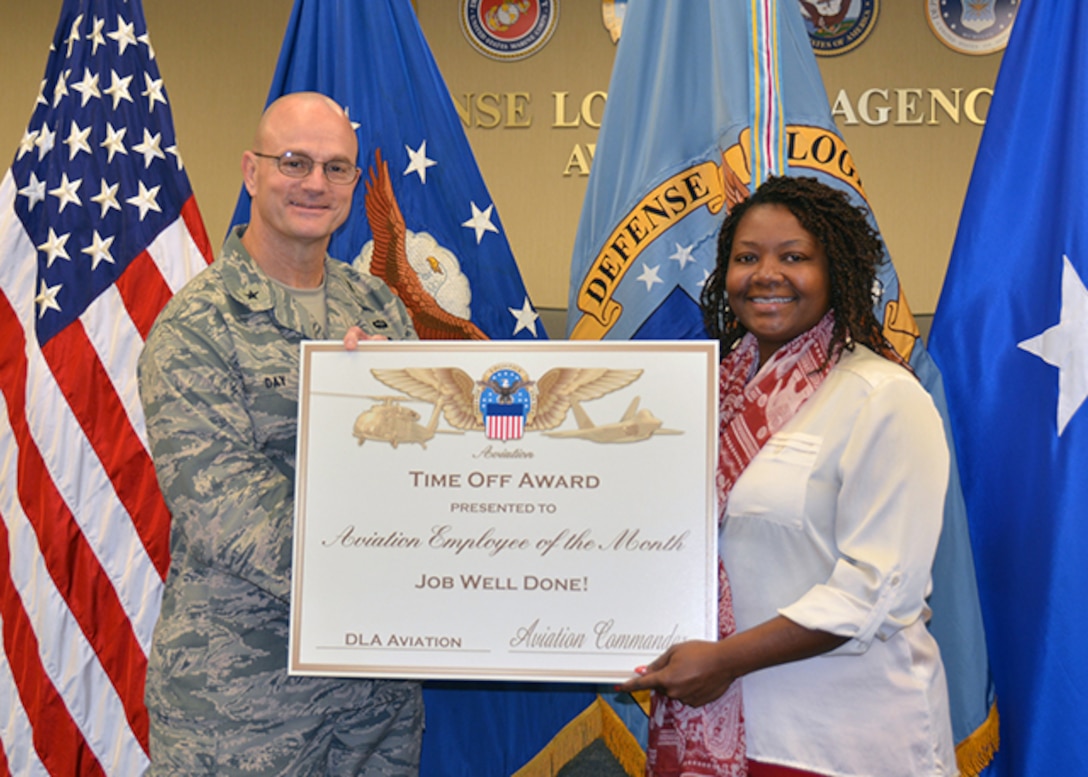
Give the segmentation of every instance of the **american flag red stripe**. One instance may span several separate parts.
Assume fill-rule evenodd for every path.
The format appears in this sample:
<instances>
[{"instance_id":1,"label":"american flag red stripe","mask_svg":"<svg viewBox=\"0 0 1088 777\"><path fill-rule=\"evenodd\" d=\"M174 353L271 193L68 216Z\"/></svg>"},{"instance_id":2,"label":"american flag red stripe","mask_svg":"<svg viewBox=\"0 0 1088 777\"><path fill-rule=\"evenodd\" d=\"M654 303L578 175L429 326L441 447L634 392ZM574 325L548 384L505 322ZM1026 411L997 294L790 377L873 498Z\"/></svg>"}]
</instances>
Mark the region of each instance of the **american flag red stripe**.
<instances>
[{"instance_id":1,"label":"american flag red stripe","mask_svg":"<svg viewBox=\"0 0 1088 777\"><path fill-rule=\"evenodd\" d=\"M162 278L149 254L145 251L138 255L123 275L116 282L116 288L122 299L129 317L142 338L146 338L159 311L173 293Z\"/></svg>"},{"instance_id":2,"label":"american flag red stripe","mask_svg":"<svg viewBox=\"0 0 1088 777\"><path fill-rule=\"evenodd\" d=\"M17 490L20 510L36 542L40 566L28 579L28 585L38 585L44 570L52 588L36 613L27 600L34 592L19 592L39 635L41 653L63 666L73 659L94 662L95 686L120 702L115 714L122 718L146 753L147 720L142 698L144 676L154 617L146 617L147 599L160 600L163 575L146 573L155 566L140 559L141 551L134 548L131 529L133 517L108 494L114 490L94 453L81 448L82 433L40 351L22 335L23 329L8 296L7 273L3 273L0 300L0 381L14 444L2 451L5 462L17 461ZM49 720L55 716L53 699L40 693L41 683L64 684L72 680L63 675L43 678L31 676L34 693L21 692L32 720ZM84 384L83 393L92 403L109 402L111 388ZM86 506L82 518L94 522L81 527L60 490L69 491L74 502ZM52 641L73 636L77 628L86 644L80 652ZM89 346L73 342L66 357L79 361ZM93 699L64 698L64 707L86 707L96 704ZM128 591L128 608L120 601L128 574L138 583ZM68 611L58 620L56 610L58 596ZM133 626L142 622L142 636L139 640ZM92 667L86 666L80 679L85 680ZM122 581L116 589L110 577ZM41 725L35 724L36 741ZM95 772L52 772L58 774Z\"/></svg>"},{"instance_id":3,"label":"american flag red stripe","mask_svg":"<svg viewBox=\"0 0 1088 777\"><path fill-rule=\"evenodd\" d=\"M62 633L77 625L79 611L109 618L110 604L95 613L93 605L77 595L87 590L71 591L69 568L85 572L86 548L71 525L70 515L54 488L44 462L30 434L26 413L27 365L24 355L26 343L15 336L0 338L0 388L6 404L5 427L0 442L4 462L18 461L17 494L5 493L0 508L5 523L0 571L3 575L3 599L0 610L4 618L5 651L32 730L35 747L50 763L51 774L94 774L97 770L77 769L79 763L86 767L97 760L87 749L85 738L68 712L45 664L65 656L37 636L51 620L48 610L56 605L56 596L66 589L74 596L67 603L67 623L61 626ZM14 311L5 295L0 295L0 332L13 332ZM55 585L38 585L44 571ZM49 745L58 737L56 749Z\"/></svg>"},{"instance_id":4,"label":"american flag red stripe","mask_svg":"<svg viewBox=\"0 0 1088 777\"><path fill-rule=\"evenodd\" d=\"M520 439L523 434L523 417L519 415L488 415L486 425L486 436L491 439L505 440Z\"/></svg>"},{"instance_id":5,"label":"american flag red stripe","mask_svg":"<svg viewBox=\"0 0 1088 777\"><path fill-rule=\"evenodd\" d=\"M26 742L33 740L38 752L46 753L56 767L56 773L77 774L75 752L84 748L82 734L64 708L63 701L49 680L39 654L37 636L26 611L21 605L18 592L9 572L11 568L10 539L7 524L11 517L9 512L4 510L5 521L0 523L0 570L4 573L0 580L0 617L3 621L3 634L8 660L4 662L3 685L5 692L0 695L4 702L8 726L14 728L13 735ZM14 752L10 761L5 757L6 767L14 774L34 773L44 768L35 751ZM42 700L38 727L33 727L18 697L10 698L10 691L17 683L27 694ZM47 736L56 736L59 745L54 752L49 749Z\"/></svg>"},{"instance_id":6,"label":"american flag red stripe","mask_svg":"<svg viewBox=\"0 0 1088 777\"><path fill-rule=\"evenodd\" d=\"M140 775L148 765L148 716L142 700L147 660L169 562L169 515L156 484L136 382L136 360L156 316L171 295L211 260L210 246L180 161L168 106L154 62L138 1L65 0L38 103L11 168L0 183L0 461L4 462L0 484L0 716L0 775ZM103 92L112 80L132 76L132 88L125 99ZM118 151L116 135L107 159L108 136L122 128L128 133Z\"/></svg>"},{"instance_id":7,"label":"american flag red stripe","mask_svg":"<svg viewBox=\"0 0 1088 777\"><path fill-rule=\"evenodd\" d=\"M175 291L182 286L212 253L194 197L189 197L181 209L181 220L171 225L143 252L136 258L116 283L130 317L143 339L147 336L156 316Z\"/></svg>"},{"instance_id":8,"label":"american flag red stripe","mask_svg":"<svg viewBox=\"0 0 1088 777\"><path fill-rule=\"evenodd\" d=\"M126 411L81 322L77 321L49 341L43 348L43 354L64 397L111 482L116 484L117 493L160 577L165 580L169 565L169 514L159 491L151 458L128 418Z\"/></svg>"}]
</instances>

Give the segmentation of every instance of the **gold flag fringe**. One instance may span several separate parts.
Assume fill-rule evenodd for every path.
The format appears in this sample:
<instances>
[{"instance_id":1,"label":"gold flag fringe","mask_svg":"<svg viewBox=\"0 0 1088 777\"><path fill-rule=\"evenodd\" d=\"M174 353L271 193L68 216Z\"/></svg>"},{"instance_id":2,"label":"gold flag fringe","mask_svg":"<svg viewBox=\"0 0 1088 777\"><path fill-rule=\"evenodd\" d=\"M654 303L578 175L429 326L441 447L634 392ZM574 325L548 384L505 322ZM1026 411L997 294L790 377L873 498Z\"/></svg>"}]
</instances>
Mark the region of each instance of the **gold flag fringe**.
<instances>
[{"instance_id":1,"label":"gold flag fringe","mask_svg":"<svg viewBox=\"0 0 1088 777\"><path fill-rule=\"evenodd\" d=\"M958 767L963 777L978 777L982 770L989 765L998 749L1000 743L999 730L999 717L996 701L991 707L986 719L979 727L956 746L956 757Z\"/></svg>"},{"instance_id":2,"label":"gold flag fringe","mask_svg":"<svg viewBox=\"0 0 1088 777\"><path fill-rule=\"evenodd\" d=\"M570 722L531 760L511 777L552 777L594 741L601 738L629 777L644 777L646 756L637 740L607 701L599 697ZM996 703L991 707L986 720L973 732L956 746L957 765L963 777L976 777L990 764L1000 745L998 709ZM642 700L635 694L636 701L648 706L648 696Z\"/></svg>"},{"instance_id":3,"label":"gold flag fringe","mask_svg":"<svg viewBox=\"0 0 1088 777\"><path fill-rule=\"evenodd\" d=\"M613 755L623 768L629 777L643 777L646 769L646 754L639 742L611 705L599 696L597 702L602 706L604 731L604 740Z\"/></svg>"},{"instance_id":4,"label":"gold flag fringe","mask_svg":"<svg viewBox=\"0 0 1088 777\"><path fill-rule=\"evenodd\" d=\"M613 755L630 777L644 777L646 756L637 740L607 701L599 697L570 722L531 760L511 777L552 777L591 743L601 738Z\"/></svg>"}]
</instances>

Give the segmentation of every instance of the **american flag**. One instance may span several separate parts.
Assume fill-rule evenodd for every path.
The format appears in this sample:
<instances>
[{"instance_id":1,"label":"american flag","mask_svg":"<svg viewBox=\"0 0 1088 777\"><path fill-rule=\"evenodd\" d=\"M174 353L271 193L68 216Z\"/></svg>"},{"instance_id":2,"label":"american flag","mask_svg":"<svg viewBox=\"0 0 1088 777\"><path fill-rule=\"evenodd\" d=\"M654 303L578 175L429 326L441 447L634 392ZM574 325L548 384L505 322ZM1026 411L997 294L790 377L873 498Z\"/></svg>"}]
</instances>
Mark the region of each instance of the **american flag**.
<instances>
[{"instance_id":1,"label":"american flag","mask_svg":"<svg viewBox=\"0 0 1088 777\"><path fill-rule=\"evenodd\" d=\"M210 247L178 150L169 106L139 0L65 0L34 110L10 168L0 183L0 403L0 621L3 643L0 666L0 775L139 775L148 767L148 719L143 697L147 658L169 562L169 515L157 487L136 387L136 358L157 314L173 293L211 260Z\"/></svg>"},{"instance_id":2,"label":"american flag","mask_svg":"<svg viewBox=\"0 0 1088 777\"><path fill-rule=\"evenodd\" d=\"M484 404L485 426L485 436L490 439L495 439L504 441L512 439L520 439L523 435L525 408L521 403L506 405L495 403Z\"/></svg>"}]
</instances>

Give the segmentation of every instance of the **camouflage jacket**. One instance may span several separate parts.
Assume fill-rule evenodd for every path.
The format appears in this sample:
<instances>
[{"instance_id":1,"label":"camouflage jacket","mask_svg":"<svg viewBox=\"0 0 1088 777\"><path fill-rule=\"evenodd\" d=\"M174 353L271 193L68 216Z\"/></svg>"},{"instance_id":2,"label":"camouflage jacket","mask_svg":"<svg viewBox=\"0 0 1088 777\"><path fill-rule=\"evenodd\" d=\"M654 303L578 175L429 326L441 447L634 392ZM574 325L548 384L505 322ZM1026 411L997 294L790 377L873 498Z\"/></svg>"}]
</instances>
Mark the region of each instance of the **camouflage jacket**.
<instances>
[{"instance_id":1,"label":"camouflage jacket","mask_svg":"<svg viewBox=\"0 0 1088 777\"><path fill-rule=\"evenodd\" d=\"M299 742L298 730L273 734L276 720L290 728L292 719L373 704L377 685L393 695L393 706L420 705L418 684L295 678L286 676L287 628L291 562L299 350L300 341L315 338L316 325L305 308L260 270L241 244L241 228L230 235L219 258L172 299L156 321L139 361L139 385L157 477L172 516L171 565L150 660L146 699L152 716L152 741L187 738L190 748L197 733L213 738L262 719L268 739ZM416 338L406 309L381 281L359 274L342 262L325 258L328 337L340 338L352 324L392 339ZM260 757L251 749L245 757L260 765Z\"/></svg>"}]
</instances>

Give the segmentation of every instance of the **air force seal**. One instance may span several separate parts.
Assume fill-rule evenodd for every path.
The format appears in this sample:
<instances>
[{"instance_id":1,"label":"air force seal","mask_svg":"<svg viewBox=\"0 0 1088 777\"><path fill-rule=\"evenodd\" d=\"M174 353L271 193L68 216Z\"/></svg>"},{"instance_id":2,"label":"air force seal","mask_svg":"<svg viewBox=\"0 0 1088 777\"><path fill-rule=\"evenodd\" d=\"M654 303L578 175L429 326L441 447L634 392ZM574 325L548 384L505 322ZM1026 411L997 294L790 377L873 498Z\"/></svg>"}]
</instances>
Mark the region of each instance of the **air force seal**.
<instances>
[{"instance_id":1,"label":"air force seal","mask_svg":"<svg viewBox=\"0 0 1088 777\"><path fill-rule=\"evenodd\" d=\"M974 55L989 54L1003 49L1006 45L1020 4L1019 0L927 0L927 17L931 28L937 37L946 45L957 52Z\"/></svg>"},{"instance_id":2,"label":"air force seal","mask_svg":"<svg viewBox=\"0 0 1088 777\"><path fill-rule=\"evenodd\" d=\"M553 34L558 22L558 0L461 0L460 19L462 30L470 44L480 53L490 58L502 61L513 61L527 58L541 49Z\"/></svg>"}]
</instances>

